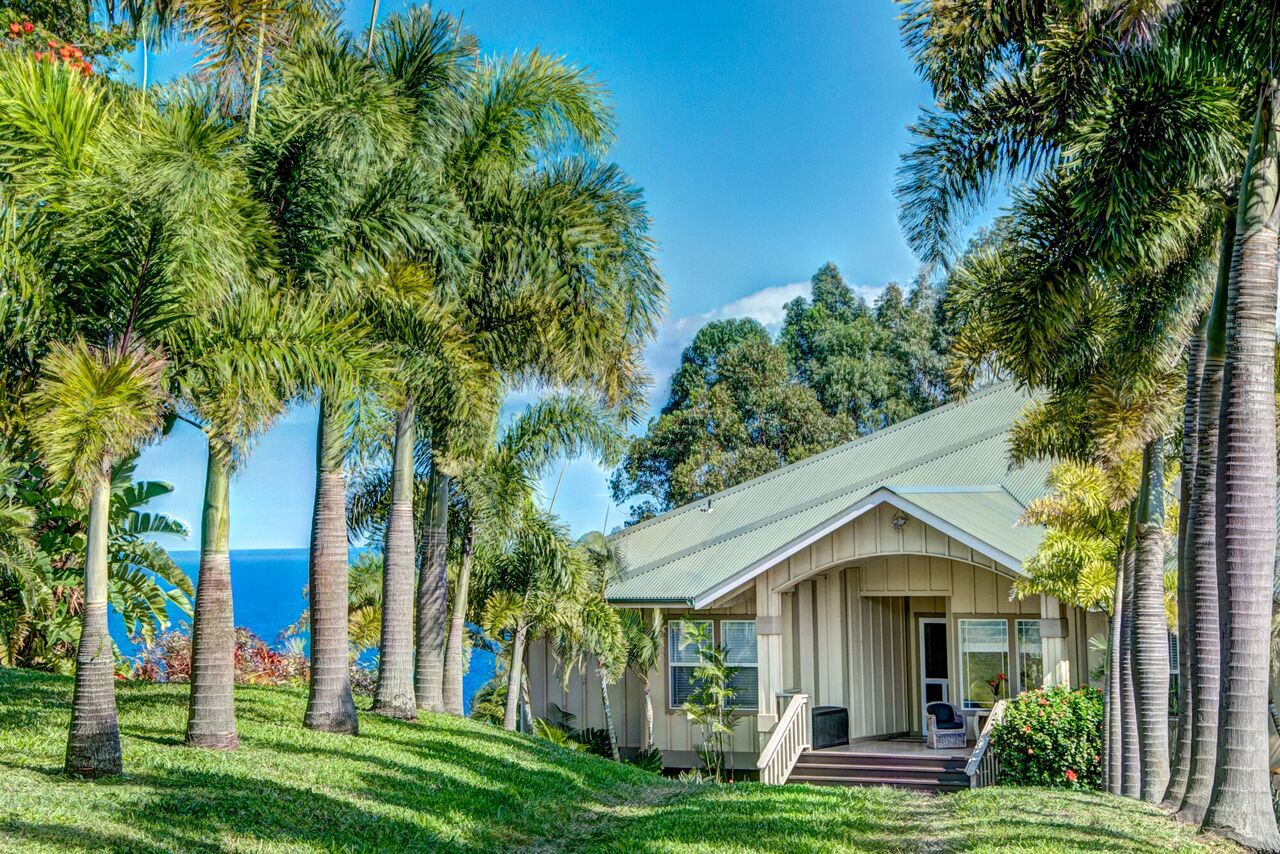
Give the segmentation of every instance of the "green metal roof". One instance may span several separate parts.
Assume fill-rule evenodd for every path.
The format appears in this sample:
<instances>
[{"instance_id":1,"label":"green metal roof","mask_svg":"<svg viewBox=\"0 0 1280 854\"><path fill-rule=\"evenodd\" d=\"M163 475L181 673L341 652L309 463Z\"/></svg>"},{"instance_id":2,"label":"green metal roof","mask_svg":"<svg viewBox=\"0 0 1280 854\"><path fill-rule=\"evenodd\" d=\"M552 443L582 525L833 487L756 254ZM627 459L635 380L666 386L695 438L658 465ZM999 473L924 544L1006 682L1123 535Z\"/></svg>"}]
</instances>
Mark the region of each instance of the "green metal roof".
<instances>
[{"instance_id":1,"label":"green metal roof","mask_svg":"<svg viewBox=\"0 0 1280 854\"><path fill-rule=\"evenodd\" d=\"M886 500L946 530L1014 571L1035 551L1044 531L1015 526L1027 502L1043 494L1049 463L1037 463L1010 470L1007 457L1007 432L1030 395L1007 382L920 415L613 534L627 569L607 590L610 601L640 604L689 603L701 607L724 592L725 587L742 583L841 523L861 506Z\"/></svg>"}]
</instances>

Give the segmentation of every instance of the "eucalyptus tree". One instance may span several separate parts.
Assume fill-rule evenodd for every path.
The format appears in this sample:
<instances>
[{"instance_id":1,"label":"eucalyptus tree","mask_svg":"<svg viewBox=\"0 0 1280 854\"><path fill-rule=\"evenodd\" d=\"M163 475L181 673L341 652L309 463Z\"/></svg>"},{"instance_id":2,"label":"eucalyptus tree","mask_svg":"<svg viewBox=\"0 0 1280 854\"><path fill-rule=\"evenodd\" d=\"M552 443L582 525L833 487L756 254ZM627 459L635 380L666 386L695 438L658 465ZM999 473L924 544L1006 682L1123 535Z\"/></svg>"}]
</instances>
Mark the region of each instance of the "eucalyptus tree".
<instances>
[{"instance_id":1,"label":"eucalyptus tree","mask_svg":"<svg viewBox=\"0 0 1280 854\"><path fill-rule=\"evenodd\" d=\"M195 747L234 748L238 744L234 713L235 643L231 590L230 529L230 481L245 462L255 439L268 429L292 401L303 399L321 388L359 381L345 375L360 369L363 343L354 324L335 316L320 299L273 291L268 284L250 284L206 314L189 319L175 347L179 367L174 381L178 413L204 431L208 446L202 522L201 552L192 635L191 689L186 741Z\"/></svg>"},{"instance_id":2,"label":"eucalyptus tree","mask_svg":"<svg viewBox=\"0 0 1280 854\"><path fill-rule=\"evenodd\" d=\"M495 427L493 439L487 447L467 457L457 456L444 460L455 483L457 509L461 527L455 534L458 563L446 649L443 696L447 713L462 714L462 644L470 606L469 592L477 542L508 542L521 523L537 482L556 460L591 453L607 464L615 460L622 440L616 416L582 394L548 398L532 405L499 432Z\"/></svg>"}]
</instances>

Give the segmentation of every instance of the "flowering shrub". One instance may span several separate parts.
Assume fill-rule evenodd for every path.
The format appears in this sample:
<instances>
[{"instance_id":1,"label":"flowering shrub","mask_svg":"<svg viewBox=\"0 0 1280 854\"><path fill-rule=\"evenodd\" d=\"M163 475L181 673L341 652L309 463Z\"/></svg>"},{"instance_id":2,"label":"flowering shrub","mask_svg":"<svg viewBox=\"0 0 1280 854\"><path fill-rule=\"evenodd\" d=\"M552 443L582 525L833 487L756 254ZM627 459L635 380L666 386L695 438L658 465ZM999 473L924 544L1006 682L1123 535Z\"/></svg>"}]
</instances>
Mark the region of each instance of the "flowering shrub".
<instances>
[{"instance_id":1,"label":"flowering shrub","mask_svg":"<svg viewBox=\"0 0 1280 854\"><path fill-rule=\"evenodd\" d=\"M9 47L28 52L35 61L47 63L61 63L74 72L87 76L93 73L93 69L80 47L53 37L24 16L16 14L10 10L0 11L0 26L3 30Z\"/></svg>"},{"instance_id":2,"label":"flowering shrub","mask_svg":"<svg viewBox=\"0 0 1280 854\"><path fill-rule=\"evenodd\" d=\"M1000 783L1079 789L1100 789L1102 780L1103 703L1101 691L1088 687L1072 690L1065 687L1021 693L1006 704L1003 721L992 730L992 747L996 750L1000 763Z\"/></svg>"},{"instance_id":3,"label":"flowering shrub","mask_svg":"<svg viewBox=\"0 0 1280 854\"><path fill-rule=\"evenodd\" d=\"M304 682L308 675L308 662L299 647L276 650L248 629L238 627L235 631L236 641L235 660L236 682L242 684L273 685L298 684ZM160 634L154 644L142 650L133 670L133 678L147 681L166 682L186 682L190 680L191 666L191 639L189 634L181 631L168 631Z\"/></svg>"}]
</instances>

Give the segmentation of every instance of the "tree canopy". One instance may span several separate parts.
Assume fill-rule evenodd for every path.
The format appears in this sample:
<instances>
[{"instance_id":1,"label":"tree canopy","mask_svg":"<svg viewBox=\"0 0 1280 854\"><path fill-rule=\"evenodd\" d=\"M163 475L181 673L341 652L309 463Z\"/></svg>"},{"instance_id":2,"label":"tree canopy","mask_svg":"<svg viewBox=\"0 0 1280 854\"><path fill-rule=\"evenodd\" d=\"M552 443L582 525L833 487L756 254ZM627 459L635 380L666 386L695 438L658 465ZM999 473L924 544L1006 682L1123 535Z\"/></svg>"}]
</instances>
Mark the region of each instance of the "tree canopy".
<instances>
[{"instance_id":1,"label":"tree canopy","mask_svg":"<svg viewBox=\"0 0 1280 854\"><path fill-rule=\"evenodd\" d=\"M944 373L947 337L940 290L922 279L906 292L890 283L872 305L850 287L834 264L828 262L812 277L812 298L799 297L786 305L784 322L776 343L760 322L747 318L713 320L700 328L683 353L665 404L642 436L635 438L610 484L615 502L642 499L632 507L632 523L704 497L931 408L947 400Z\"/></svg>"}]
</instances>

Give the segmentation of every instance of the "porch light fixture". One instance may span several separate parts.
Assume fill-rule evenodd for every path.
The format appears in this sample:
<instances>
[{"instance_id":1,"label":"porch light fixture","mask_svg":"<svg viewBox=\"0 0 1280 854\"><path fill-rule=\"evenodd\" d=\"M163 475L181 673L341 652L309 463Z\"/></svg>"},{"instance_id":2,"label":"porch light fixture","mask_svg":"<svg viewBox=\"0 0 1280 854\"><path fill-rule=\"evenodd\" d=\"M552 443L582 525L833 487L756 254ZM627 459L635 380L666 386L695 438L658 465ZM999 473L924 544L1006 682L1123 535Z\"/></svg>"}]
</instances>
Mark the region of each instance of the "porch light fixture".
<instances>
[{"instance_id":1,"label":"porch light fixture","mask_svg":"<svg viewBox=\"0 0 1280 854\"><path fill-rule=\"evenodd\" d=\"M908 520L901 512L900 512L895 515L891 521L891 527L895 530L899 530L904 527Z\"/></svg>"}]
</instances>

